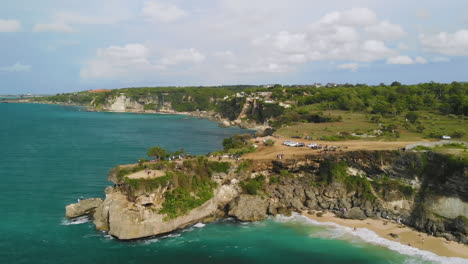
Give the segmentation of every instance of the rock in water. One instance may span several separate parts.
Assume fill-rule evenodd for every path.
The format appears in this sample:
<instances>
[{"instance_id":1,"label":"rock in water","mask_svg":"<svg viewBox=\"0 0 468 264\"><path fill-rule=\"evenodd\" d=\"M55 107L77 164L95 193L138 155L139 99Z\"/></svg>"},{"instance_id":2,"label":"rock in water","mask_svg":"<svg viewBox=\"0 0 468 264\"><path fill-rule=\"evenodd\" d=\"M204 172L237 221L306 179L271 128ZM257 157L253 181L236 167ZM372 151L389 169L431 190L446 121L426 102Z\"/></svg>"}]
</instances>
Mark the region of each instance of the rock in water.
<instances>
[{"instance_id":1,"label":"rock in water","mask_svg":"<svg viewBox=\"0 0 468 264\"><path fill-rule=\"evenodd\" d=\"M238 196L237 183L233 183L228 185L223 185L216 190L214 197L200 206L195 208L184 214L172 219L167 218L164 214L161 214L157 211L135 202L129 201L127 194L118 190L106 189L106 199L96 210L94 217L94 222L98 230L103 231L108 231L109 234L123 240L128 240L152 236L170 232L187 226L217 218L220 213L219 208L223 208L236 197Z\"/></svg>"},{"instance_id":2,"label":"rock in water","mask_svg":"<svg viewBox=\"0 0 468 264\"><path fill-rule=\"evenodd\" d=\"M267 206L268 206L267 199L265 199L255 195L250 195L242 194L237 199L230 203L229 208L230 206L229 215L233 216L240 220L245 221L258 221L262 220L266 218Z\"/></svg>"},{"instance_id":3,"label":"rock in water","mask_svg":"<svg viewBox=\"0 0 468 264\"><path fill-rule=\"evenodd\" d=\"M93 214L95 210L98 206L100 206L103 201L101 198L92 198L88 199L82 200L77 203L71 204L66 206L66 217L69 218L73 218L89 214Z\"/></svg>"},{"instance_id":4,"label":"rock in water","mask_svg":"<svg viewBox=\"0 0 468 264\"><path fill-rule=\"evenodd\" d=\"M344 213L343 216L345 218L350 219L354 219L363 220L367 218L367 217L363 211L358 207L354 207Z\"/></svg>"}]
</instances>

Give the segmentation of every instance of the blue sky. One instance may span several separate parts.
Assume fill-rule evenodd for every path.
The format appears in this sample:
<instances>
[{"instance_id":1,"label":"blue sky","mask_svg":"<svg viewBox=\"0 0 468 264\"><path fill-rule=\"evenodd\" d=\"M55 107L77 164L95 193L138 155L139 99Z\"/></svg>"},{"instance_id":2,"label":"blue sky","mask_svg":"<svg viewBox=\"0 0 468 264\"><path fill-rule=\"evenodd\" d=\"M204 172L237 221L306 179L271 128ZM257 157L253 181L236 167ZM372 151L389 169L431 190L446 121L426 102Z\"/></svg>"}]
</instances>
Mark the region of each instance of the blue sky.
<instances>
[{"instance_id":1,"label":"blue sky","mask_svg":"<svg viewBox=\"0 0 468 264\"><path fill-rule=\"evenodd\" d=\"M389 83L396 79L402 83L468 81L468 1L454 0L440 1L392 0L333 0L321 1L299 0L174 0L66 0L16 0L1 2L0 10L0 94L69 92L89 89L176 85L266 84L272 83L299 84L322 82L377 84L381 82Z\"/></svg>"}]
</instances>

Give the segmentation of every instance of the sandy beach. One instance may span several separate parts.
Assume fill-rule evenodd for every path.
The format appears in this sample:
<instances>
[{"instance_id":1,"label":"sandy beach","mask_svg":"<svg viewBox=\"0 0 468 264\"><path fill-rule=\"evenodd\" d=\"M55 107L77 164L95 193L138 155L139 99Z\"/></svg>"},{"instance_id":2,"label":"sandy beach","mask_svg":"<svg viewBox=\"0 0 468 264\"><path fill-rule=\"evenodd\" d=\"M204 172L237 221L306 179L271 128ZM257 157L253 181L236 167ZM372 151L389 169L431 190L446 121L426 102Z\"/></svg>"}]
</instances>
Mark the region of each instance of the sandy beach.
<instances>
[{"instance_id":1,"label":"sandy beach","mask_svg":"<svg viewBox=\"0 0 468 264\"><path fill-rule=\"evenodd\" d=\"M316 214L310 214L304 211L302 215L319 222L323 222L334 223L343 226L360 229L361 228L365 228L374 232L381 237L390 240L398 242L405 245L409 245L416 248L434 253L440 256L466 258L468 263L468 246L452 241L448 241L444 238L435 237L415 230L395 222L388 221L381 219L352 220L339 218L329 211L319 218ZM392 236L389 234L394 234L397 236Z\"/></svg>"}]
</instances>

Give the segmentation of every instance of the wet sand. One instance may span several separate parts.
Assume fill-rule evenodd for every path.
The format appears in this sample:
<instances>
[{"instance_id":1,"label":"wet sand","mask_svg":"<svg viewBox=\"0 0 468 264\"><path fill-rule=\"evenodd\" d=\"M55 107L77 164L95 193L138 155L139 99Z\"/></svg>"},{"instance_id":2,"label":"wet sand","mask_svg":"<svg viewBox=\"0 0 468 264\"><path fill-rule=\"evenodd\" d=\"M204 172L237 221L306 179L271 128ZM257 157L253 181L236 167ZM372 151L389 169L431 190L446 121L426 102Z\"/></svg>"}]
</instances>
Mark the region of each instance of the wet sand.
<instances>
[{"instance_id":1,"label":"wet sand","mask_svg":"<svg viewBox=\"0 0 468 264\"><path fill-rule=\"evenodd\" d=\"M468 246L463 244L451 241L448 241L444 238L435 237L415 230L397 223L381 219L354 220L338 218L334 214L329 212L320 217L304 212L303 215L319 222L328 222L352 228L365 228L374 232L378 235L383 238L401 243L405 245L409 245L416 248L434 253L440 256L466 258L468 263ZM395 237L389 235L395 233Z\"/></svg>"}]
</instances>

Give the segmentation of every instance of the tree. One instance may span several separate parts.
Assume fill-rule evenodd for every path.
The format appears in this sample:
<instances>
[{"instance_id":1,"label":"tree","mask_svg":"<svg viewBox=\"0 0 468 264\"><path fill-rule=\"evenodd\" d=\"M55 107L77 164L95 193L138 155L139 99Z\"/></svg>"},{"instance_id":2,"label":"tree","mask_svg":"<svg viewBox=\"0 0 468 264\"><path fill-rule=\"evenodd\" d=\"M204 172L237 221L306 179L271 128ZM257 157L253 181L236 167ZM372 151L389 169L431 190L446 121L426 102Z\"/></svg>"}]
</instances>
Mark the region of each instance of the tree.
<instances>
[{"instance_id":1,"label":"tree","mask_svg":"<svg viewBox=\"0 0 468 264\"><path fill-rule=\"evenodd\" d=\"M410 123L415 123L419 117L417 113L412 111L413 112L408 112L406 115L406 117Z\"/></svg>"},{"instance_id":2,"label":"tree","mask_svg":"<svg viewBox=\"0 0 468 264\"><path fill-rule=\"evenodd\" d=\"M396 81L395 81L391 83L391 86L401 86L401 83Z\"/></svg>"},{"instance_id":3,"label":"tree","mask_svg":"<svg viewBox=\"0 0 468 264\"><path fill-rule=\"evenodd\" d=\"M149 148L147 154L149 157L153 157L155 160L159 160L158 161L166 156L166 150L160 147L156 146Z\"/></svg>"}]
</instances>

